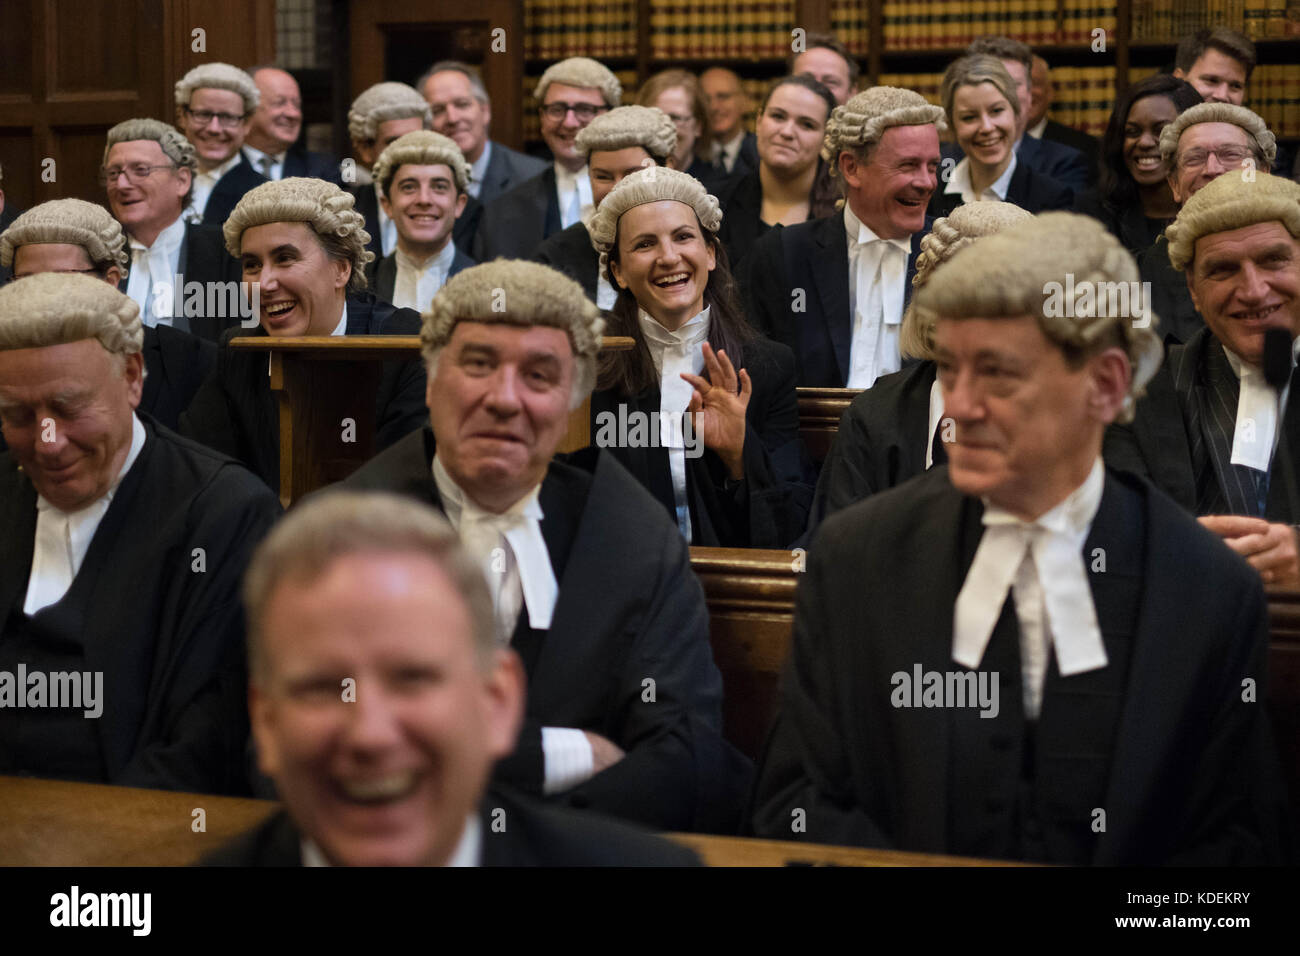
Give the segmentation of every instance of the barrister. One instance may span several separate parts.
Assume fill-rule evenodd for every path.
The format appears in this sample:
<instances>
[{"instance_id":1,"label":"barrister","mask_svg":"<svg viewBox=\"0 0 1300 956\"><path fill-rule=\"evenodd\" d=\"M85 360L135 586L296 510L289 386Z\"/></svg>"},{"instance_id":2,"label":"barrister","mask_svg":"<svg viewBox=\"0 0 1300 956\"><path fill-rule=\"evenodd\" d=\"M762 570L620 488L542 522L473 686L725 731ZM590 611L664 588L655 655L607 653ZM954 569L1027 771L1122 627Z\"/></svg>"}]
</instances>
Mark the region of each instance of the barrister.
<instances>
[{"instance_id":1,"label":"barrister","mask_svg":"<svg viewBox=\"0 0 1300 956\"><path fill-rule=\"evenodd\" d=\"M251 126L252 117L260 102L260 93L252 78L242 70L225 63L208 63L192 68L175 86L177 124L195 148L198 164L191 200L195 212L204 223L223 224L244 194L267 179L251 165L241 148Z\"/></svg>"},{"instance_id":2,"label":"barrister","mask_svg":"<svg viewBox=\"0 0 1300 956\"><path fill-rule=\"evenodd\" d=\"M268 180L306 176L326 179L337 184L341 184L341 171L337 156L307 150L304 145L298 143L303 119L301 90L295 78L287 71L271 66L259 66L248 71L259 91L259 103L251 119L251 124L243 145L243 151L256 169Z\"/></svg>"},{"instance_id":3,"label":"barrister","mask_svg":"<svg viewBox=\"0 0 1300 956\"><path fill-rule=\"evenodd\" d=\"M263 184L243 198L224 227L228 252L241 259L244 281L260 283L258 326L251 329L233 328L224 334L214 371L196 395L182 421L182 432L244 463L274 489L279 487L279 418L277 402L270 388L267 355L233 351L228 345L235 336L278 336L413 335L419 332L419 313L382 302L365 290L366 234L350 195L322 179L292 178ZM383 448L420 426L423 419L424 374L417 361L385 362L377 396L357 395L357 402L375 402L376 442Z\"/></svg>"},{"instance_id":4,"label":"barrister","mask_svg":"<svg viewBox=\"0 0 1300 956\"><path fill-rule=\"evenodd\" d=\"M22 215L0 236L0 266L12 265L15 279L42 272L90 274L118 287L125 275L127 264L126 240L120 225L102 206L75 199L62 199L40 204ZM139 409L169 429L176 429L181 415L214 365L216 348L213 344L165 325L144 326L142 349L145 373Z\"/></svg>"},{"instance_id":5,"label":"barrister","mask_svg":"<svg viewBox=\"0 0 1300 956\"><path fill-rule=\"evenodd\" d=\"M770 232L759 240L746 270L746 310L751 322L769 337L790 347L796 355L799 386L867 388L880 376L901 368L898 341L903 312L910 296L921 239L931 226L925 208L936 188L940 133L945 127L942 111L915 92L891 87L876 87L855 96L832 114L822 148L823 158L833 165L845 198L843 210L816 220Z\"/></svg>"},{"instance_id":6,"label":"barrister","mask_svg":"<svg viewBox=\"0 0 1300 956\"><path fill-rule=\"evenodd\" d=\"M86 720L80 710L0 708L0 772L202 792L244 792L243 754L247 731L244 697L243 618L238 606L238 579L254 546L280 511L274 495L235 462L175 435L136 410L141 395L141 329L138 306L110 285L93 276L44 273L16 280L0 290L0 419L10 451L0 455L0 612L5 640L0 641L0 672L79 672L102 675L102 714Z\"/></svg>"},{"instance_id":7,"label":"barrister","mask_svg":"<svg viewBox=\"0 0 1300 956\"><path fill-rule=\"evenodd\" d=\"M259 549L244 581L250 623L250 705L260 764L274 779L287 808L205 860L210 865L242 866L421 865L431 866L688 865L699 862L690 851L596 815L546 807L520 796L485 791L493 762L511 750L522 716L524 679L518 655L496 644L490 599L480 568L458 543L455 533L433 509L393 495L332 492L293 511ZM357 692L350 697L343 689L350 678Z\"/></svg>"},{"instance_id":8,"label":"barrister","mask_svg":"<svg viewBox=\"0 0 1300 956\"><path fill-rule=\"evenodd\" d=\"M1283 799L1263 695L1243 692L1265 680L1268 623L1263 586L1245 563L1147 482L1106 468L1100 457L1103 430L1115 417L1131 415L1133 399L1161 359L1159 338L1133 319L1055 308L1050 286L1070 274L1106 281L1135 282L1137 265L1100 223L1071 213L1046 213L1033 222L980 240L948 261L916 295L919 318L932 323L945 406L956 427L948 465L829 517L812 545L797 601L795 635L780 714L760 772L754 827L767 836L1070 864L1237 864L1273 861L1285 852ZM937 674L945 691L920 700L905 685L917 671ZM999 692L991 709L962 696L958 685L990 681Z\"/></svg>"},{"instance_id":9,"label":"barrister","mask_svg":"<svg viewBox=\"0 0 1300 956\"><path fill-rule=\"evenodd\" d=\"M421 343L430 374L427 396L430 425L381 454L344 482L350 488L399 491L443 510L491 582L499 641L520 653L529 679L526 717L513 754L498 769L497 780L576 808L588 807L664 829L734 829L748 767L720 738L720 679L712 659L703 593L690 568L687 547L668 516L611 455L593 449L563 461L553 460L570 414L591 392L603 320L576 284L547 267L527 262L499 261L473 267L448 280L426 315Z\"/></svg>"},{"instance_id":10,"label":"barrister","mask_svg":"<svg viewBox=\"0 0 1300 956\"><path fill-rule=\"evenodd\" d=\"M1221 174L1189 198L1166 233L1173 267L1184 273L1186 286L1206 325L1183 346L1174 346L1139 409L1131 430L1112 435L1112 444L1127 436L1122 461L1166 490L1260 570L1266 582L1285 580L1298 574L1296 525L1300 524L1300 474L1300 397L1292 370L1300 343L1300 185L1262 172ZM1280 329L1284 386L1279 390L1265 379L1265 334Z\"/></svg>"}]
</instances>

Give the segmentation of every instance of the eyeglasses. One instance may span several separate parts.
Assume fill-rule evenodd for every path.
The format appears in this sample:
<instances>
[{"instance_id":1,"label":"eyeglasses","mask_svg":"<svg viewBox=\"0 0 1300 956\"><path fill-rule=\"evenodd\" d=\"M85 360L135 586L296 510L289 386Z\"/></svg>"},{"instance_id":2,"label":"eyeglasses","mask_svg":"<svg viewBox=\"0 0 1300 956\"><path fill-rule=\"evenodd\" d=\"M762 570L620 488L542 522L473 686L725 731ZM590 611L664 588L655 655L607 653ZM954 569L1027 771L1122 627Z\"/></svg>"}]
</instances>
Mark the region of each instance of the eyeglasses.
<instances>
[{"instance_id":1,"label":"eyeglasses","mask_svg":"<svg viewBox=\"0 0 1300 956\"><path fill-rule=\"evenodd\" d=\"M561 121L565 118L568 112L572 111L580 122L589 122L597 115L608 110L607 106L594 106L586 103L576 104L570 104L562 102L554 102L541 107L541 112L548 118L552 120Z\"/></svg>"},{"instance_id":2,"label":"eyeglasses","mask_svg":"<svg viewBox=\"0 0 1300 956\"><path fill-rule=\"evenodd\" d=\"M219 124L223 129L233 129L239 126L248 114L238 114L220 113L204 110L192 110L187 107L183 107L184 113L193 119L202 127L208 126L215 117Z\"/></svg>"},{"instance_id":3,"label":"eyeglasses","mask_svg":"<svg viewBox=\"0 0 1300 956\"><path fill-rule=\"evenodd\" d=\"M154 171L162 169L176 169L175 164L168 164L152 165L141 163L124 166L117 166L101 169L99 176L100 185L111 185L116 183L121 176L125 174L129 183L136 184L150 177Z\"/></svg>"},{"instance_id":4,"label":"eyeglasses","mask_svg":"<svg viewBox=\"0 0 1300 956\"><path fill-rule=\"evenodd\" d=\"M1210 150L1203 148L1189 149L1178 157L1178 165L1180 169L1199 169L1205 165L1211 153L1215 155L1223 167L1227 169L1238 168L1252 152L1247 147L1236 145L1229 145Z\"/></svg>"}]
</instances>

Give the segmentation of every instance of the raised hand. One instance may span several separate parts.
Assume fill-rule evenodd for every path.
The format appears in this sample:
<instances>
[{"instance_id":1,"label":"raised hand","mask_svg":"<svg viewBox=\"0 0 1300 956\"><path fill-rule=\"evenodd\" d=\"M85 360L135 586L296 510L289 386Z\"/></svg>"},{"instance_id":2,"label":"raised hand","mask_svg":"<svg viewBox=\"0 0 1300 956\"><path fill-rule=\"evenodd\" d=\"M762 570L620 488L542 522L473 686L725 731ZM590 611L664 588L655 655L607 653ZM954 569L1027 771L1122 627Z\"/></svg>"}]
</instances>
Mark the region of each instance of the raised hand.
<instances>
[{"instance_id":1,"label":"raised hand","mask_svg":"<svg viewBox=\"0 0 1300 956\"><path fill-rule=\"evenodd\" d=\"M708 342L702 345L707 378L689 373L681 373L681 377L695 388L686 413L691 414L693 427L705 446L720 456L734 479L743 478L743 451L746 428L746 410L752 394L752 382L744 368L737 372L723 349L715 354Z\"/></svg>"}]
</instances>

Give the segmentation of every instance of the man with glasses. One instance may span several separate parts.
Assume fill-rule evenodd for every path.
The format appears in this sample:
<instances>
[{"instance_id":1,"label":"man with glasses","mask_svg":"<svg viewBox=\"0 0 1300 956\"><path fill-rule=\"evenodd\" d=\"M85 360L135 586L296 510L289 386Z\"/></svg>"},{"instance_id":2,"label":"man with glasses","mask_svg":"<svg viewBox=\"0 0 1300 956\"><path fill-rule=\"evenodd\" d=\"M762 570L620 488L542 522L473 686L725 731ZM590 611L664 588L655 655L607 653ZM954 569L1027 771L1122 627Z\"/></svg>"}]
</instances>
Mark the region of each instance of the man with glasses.
<instances>
[{"instance_id":1,"label":"man with glasses","mask_svg":"<svg viewBox=\"0 0 1300 956\"><path fill-rule=\"evenodd\" d=\"M194 146L171 126L155 119L137 118L119 123L108 131L101 175L110 209L127 235L131 260L129 273L117 286L141 308L141 321L149 327L168 325L216 343L225 328L238 324L239 315L209 315L205 309L209 296L203 295L204 307L196 310L188 307L176 308L175 285L190 282L203 284L239 281L238 263L227 254L219 224L187 222L182 215L192 193L198 165Z\"/></svg>"},{"instance_id":2,"label":"man with glasses","mask_svg":"<svg viewBox=\"0 0 1300 956\"><path fill-rule=\"evenodd\" d=\"M1221 102L1207 102L1189 108L1163 129L1160 139L1160 150L1174 199L1181 206L1196 192L1226 171L1244 169L1270 171L1277 152L1276 138L1259 116L1245 107ZM1151 282L1153 311L1160 317L1162 333L1167 340L1185 343L1205 325L1190 296L1185 275L1171 266L1167 239L1162 237L1137 258L1143 280Z\"/></svg>"},{"instance_id":3,"label":"man with glasses","mask_svg":"<svg viewBox=\"0 0 1300 956\"><path fill-rule=\"evenodd\" d=\"M574 56L552 65L543 73L536 90L541 116L541 133L555 160L539 175L518 185L486 206L473 242L473 257L481 263L497 257L527 258L545 238L580 221L587 222L595 209L585 156L576 146L576 135L598 115L621 104L622 85L610 70L593 59Z\"/></svg>"},{"instance_id":4,"label":"man with glasses","mask_svg":"<svg viewBox=\"0 0 1300 956\"><path fill-rule=\"evenodd\" d=\"M700 74L700 84L709 108L709 120L716 147L716 163L720 172L728 176L739 170L741 174L759 168L755 134L746 130L743 120L749 107L740 77L733 71L724 67L713 67Z\"/></svg>"},{"instance_id":5,"label":"man with glasses","mask_svg":"<svg viewBox=\"0 0 1300 956\"><path fill-rule=\"evenodd\" d=\"M195 148L199 168L194 180L192 201L196 214L206 223L222 224L245 193L266 179L249 164L241 149L251 126L251 118L260 101L259 89L247 73L229 64L209 63L193 68L176 84L175 91L178 125Z\"/></svg>"}]
</instances>

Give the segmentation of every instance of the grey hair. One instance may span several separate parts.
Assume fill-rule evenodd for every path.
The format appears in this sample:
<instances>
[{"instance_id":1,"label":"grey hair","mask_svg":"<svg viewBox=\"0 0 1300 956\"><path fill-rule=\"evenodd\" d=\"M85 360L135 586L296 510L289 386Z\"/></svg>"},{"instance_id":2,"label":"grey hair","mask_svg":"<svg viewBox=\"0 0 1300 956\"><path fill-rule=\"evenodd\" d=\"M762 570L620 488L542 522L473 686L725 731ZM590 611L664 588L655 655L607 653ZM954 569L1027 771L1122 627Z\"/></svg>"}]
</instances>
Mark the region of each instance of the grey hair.
<instances>
[{"instance_id":1,"label":"grey hair","mask_svg":"<svg viewBox=\"0 0 1300 956\"><path fill-rule=\"evenodd\" d=\"M354 100L348 114L348 128L351 139L358 142L374 141L377 137L379 125L388 121L417 117L421 118L424 130L431 129L433 124L431 107L420 92L404 83L392 82L383 82L371 86Z\"/></svg>"},{"instance_id":2,"label":"grey hair","mask_svg":"<svg viewBox=\"0 0 1300 956\"><path fill-rule=\"evenodd\" d=\"M1277 221L1295 238L1300 239L1300 183L1257 170L1249 179L1242 175L1226 174L1217 177L1195 193L1184 203L1175 220L1166 230L1169 258L1175 270L1184 271L1194 262L1196 241L1205 236L1238 229L1262 223Z\"/></svg>"},{"instance_id":3,"label":"grey hair","mask_svg":"<svg viewBox=\"0 0 1300 956\"><path fill-rule=\"evenodd\" d=\"M97 339L110 355L124 357L142 352L143 336L139 305L104 280L87 275L46 272L17 279L0 288L0 351L40 348L92 339Z\"/></svg>"},{"instance_id":4,"label":"grey hair","mask_svg":"<svg viewBox=\"0 0 1300 956\"><path fill-rule=\"evenodd\" d=\"M612 71L594 59L578 56L565 59L551 65L541 76L535 89L535 98L539 104L544 103L546 91L553 82L578 88L596 89L601 93L607 106L611 108L621 105L622 85Z\"/></svg>"},{"instance_id":5,"label":"grey hair","mask_svg":"<svg viewBox=\"0 0 1300 956\"><path fill-rule=\"evenodd\" d=\"M38 205L18 216L0 236L0 266L12 266L17 248L32 244L68 244L82 247L94 268L103 272L116 265L125 273L130 261L125 237L121 225L101 206L78 199L70 198L49 201Z\"/></svg>"},{"instance_id":6,"label":"grey hair","mask_svg":"<svg viewBox=\"0 0 1300 956\"><path fill-rule=\"evenodd\" d=\"M480 73L477 69L469 64L456 60L443 60L434 64L420 77L415 86L418 92L424 95L428 80L438 72L459 72L467 78L473 96L481 103L490 107L491 102Z\"/></svg>"},{"instance_id":7,"label":"grey hair","mask_svg":"<svg viewBox=\"0 0 1300 956\"><path fill-rule=\"evenodd\" d=\"M252 78L248 73L232 65L224 63L207 63L195 67L189 71L174 86L176 106L188 107L194 92L200 89L218 89L238 93L243 101L245 116L256 110L260 102L260 92Z\"/></svg>"},{"instance_id":8,"label":"grey hair","mask_svg":"<svg viewBox=\"0 0 1300 956\"><path fill-rule=\"evenodd\" d=\"M1203 123L1225 123L1238 126L1248 134L1258 167L1266 171L1271 169L1277 153L1276 136L1268 129L1264 120L1246 107L1227 103L1205 102L1189 107L1163 128L1160 135L1159 146L1161 157L1167 168L1172 169L1181 136L1191 126Z\"/></svg>"},{"instance_id":9,"label":"grey hair","mask_svg":"<svg viewBox=\"0 0 1300 956\"><path fill-rule=\"evenodd\" d=\"M185 136L171 125L151 118L132 118L116 124L108 131L102 164L106 166L112 147L120 143L136 141L155 141L168 159L179 169L189 169L191 176L190 187L181 199L182 210L188 205L193 189L194 179L198 172L197 151Z\"/></svg>"}]
</instances>

